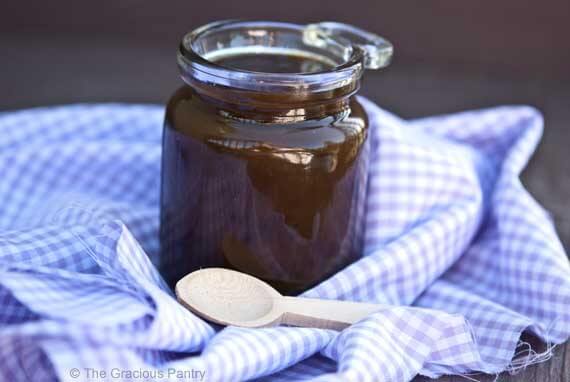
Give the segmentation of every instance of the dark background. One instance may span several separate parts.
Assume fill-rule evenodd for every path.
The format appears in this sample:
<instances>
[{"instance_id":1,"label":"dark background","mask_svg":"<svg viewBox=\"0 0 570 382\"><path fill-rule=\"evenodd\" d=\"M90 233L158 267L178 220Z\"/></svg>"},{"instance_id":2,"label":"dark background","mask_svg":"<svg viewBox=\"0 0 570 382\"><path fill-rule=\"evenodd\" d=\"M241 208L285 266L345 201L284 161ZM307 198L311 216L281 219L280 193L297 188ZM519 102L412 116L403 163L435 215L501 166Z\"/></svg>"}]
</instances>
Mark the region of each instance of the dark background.
<instances>
[{"instance_id":1,"label":"dark background","mask_svg":"<svg viewBox=\"0 0 570 382\"><path fill-rule=\"evenodd\" d=\"M49 2L21 0L0 4L0 110L79 102L144 102L163 103L180 83L174 53L183 34L206 22L231 18L266 19L305 23L328 20L347 22L377 33L391 40L395 46L395 58L391 67L381 72L366 72L362 92L384 107L407 118L506 104L531 104L544 112L546 125L543 143L522 178L528 188L553 215L565 247L570 248L570 127L570 0L541 2L528 0L474 1L431 0L427 1L336 0L224 1L217 0L183 1L102 0L89 2L65 0ZM568 381L570 376L570 351L563 348L552 362L528 370L515 380Z\"/></svg>"}]
</instances>

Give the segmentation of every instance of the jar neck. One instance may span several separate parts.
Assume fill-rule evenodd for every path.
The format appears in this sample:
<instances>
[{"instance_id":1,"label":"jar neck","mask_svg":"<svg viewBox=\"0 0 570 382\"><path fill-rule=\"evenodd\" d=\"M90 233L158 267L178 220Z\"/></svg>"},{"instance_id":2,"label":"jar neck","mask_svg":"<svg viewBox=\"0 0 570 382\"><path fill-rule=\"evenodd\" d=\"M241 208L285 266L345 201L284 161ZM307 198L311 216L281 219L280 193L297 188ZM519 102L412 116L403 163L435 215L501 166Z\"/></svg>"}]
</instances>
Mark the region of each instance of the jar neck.
<instances>
[{"instance_id":1,"label":"jar neck","mask_svg":"<svg viewBox=\"0 0 570 382\"><path fill-rule=\"evenodd\" d=\"M318 92L306 91L300 91L293 93L272 93L247 90L229 87L223 87L192 80L189 84L200 98L205 102L215 107L221 116L245 122L260 123L277 123L282 124L312 121L319 121L326 119L332 122L342 119L350 113L350 98L359 90L359 81L354 81L336 89Z\"/></svg>"},{"instance_id":2,"label":"jar neck","mask_svg":"<svg viewBox=\"0 0 570 382\"><path fill-rule=\"evenodd\" d=\"M198 28L183 37L176 57L182 78L203 99L218 105L220 111L230 117L254 121L288 123L338 116L348 111L349 98L358 90L361 77L364 69L379 69L389 64L393 49L391 44L382 37L347 24L331 22L302 25L282 22L229 20L211 23Z\"/></svg>"}]
</instances>

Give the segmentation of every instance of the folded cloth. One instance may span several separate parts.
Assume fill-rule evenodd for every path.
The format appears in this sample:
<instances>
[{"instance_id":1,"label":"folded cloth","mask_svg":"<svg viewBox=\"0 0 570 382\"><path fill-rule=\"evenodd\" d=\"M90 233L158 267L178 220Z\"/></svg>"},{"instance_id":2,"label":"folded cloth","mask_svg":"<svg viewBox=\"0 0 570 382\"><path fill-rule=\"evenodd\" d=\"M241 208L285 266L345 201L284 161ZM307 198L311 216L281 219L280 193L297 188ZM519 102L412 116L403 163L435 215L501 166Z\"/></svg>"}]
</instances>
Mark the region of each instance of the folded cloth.
<instances>
[{"instance_id":1,"label":"folded cloth","mask_svg":"<svg viewBox=\"0 0 570 382\"><path fill-rule=\"evenodd\" d=\"M542 117L532 107L503 107L410 121L402 120L362 99L371 117L371 167L367 195L364 257L308 292L304 296L374 302L385 305L380 311L341 332L303 328L280 327L263 329L219 328L200 319L179 305L151 263L158 255L158 208L163 108L158 106L103 104L41 108L0 114L0 381L99 380L244 380L264 377L274 380L408 381L418 373L433 378L444 374L493 373L515 369L543 358L519 339L526 330L549 344L563 343L570 335L570 265L548 215L520 184L519 175L542 135Z\"/></svg>"}]
</instances>

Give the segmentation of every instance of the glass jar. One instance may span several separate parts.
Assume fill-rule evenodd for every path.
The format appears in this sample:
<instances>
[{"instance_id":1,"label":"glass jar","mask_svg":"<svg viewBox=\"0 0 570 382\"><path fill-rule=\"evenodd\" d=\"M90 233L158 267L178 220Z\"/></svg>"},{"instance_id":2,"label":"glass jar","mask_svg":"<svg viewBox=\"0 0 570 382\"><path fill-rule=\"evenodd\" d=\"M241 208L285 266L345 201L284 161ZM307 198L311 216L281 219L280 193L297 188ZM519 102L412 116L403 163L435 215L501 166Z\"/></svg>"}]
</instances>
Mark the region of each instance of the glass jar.
<instances>
[{"instance_id":1,"label":"glass jar","mask_svg":"<svg viewBox=\"0 0 570 382\"><path fill-rule=\"evenodd\" d=\"M168 103L165 121L163 143L159 269L170 285L188 273L203 267L227 267L253 275L264 280L286 294L298 293L338 271L361 256L364 223L363 219L368 167L368 120L366 112L355 96L364 68L378 69L387 65L392 54L392 45L382 38L345 24L321 23L306 26L274 22L223 21L206 25L184 36L178 55L178 62L185 85L176 91Z\"/></svg>"}]
</instances>

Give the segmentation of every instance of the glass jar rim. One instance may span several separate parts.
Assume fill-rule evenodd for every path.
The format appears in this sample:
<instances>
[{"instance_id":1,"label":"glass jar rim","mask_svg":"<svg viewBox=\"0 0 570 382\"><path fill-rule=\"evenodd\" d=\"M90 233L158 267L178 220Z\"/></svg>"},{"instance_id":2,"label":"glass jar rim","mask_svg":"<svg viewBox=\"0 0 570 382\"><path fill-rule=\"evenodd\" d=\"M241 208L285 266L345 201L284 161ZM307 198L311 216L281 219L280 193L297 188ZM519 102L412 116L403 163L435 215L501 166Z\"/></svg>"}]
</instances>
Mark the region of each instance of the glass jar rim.
<instances>
[{"instance_id":1,"label":"glass jar rim","mask_svg":"<svg viewBox=\"0 0 570 382\"><path fill-rule=\"evenodd\" d=\"M367 49L374 45L355 44L349 39L356 31L358 39L386 44L387 59L375 68L386 66L392 54L391 45L380 37L347 25L338 23L324 23L305 25L284 22L228 20L210 23L195 29L184 36L179 48L177 59L183 80L190 84L197 82L259 92L318 92L334 90L353 84L360 79L367 62ZM221 65L215 61L216 57L260 52L287 53L321 55L320 59L334 64L330 69L314 72L284 73L251 71ZM331 31L342 31L333 36ZM350 36L346 38L347 30Z\"/></svg>"}]
</instances>

